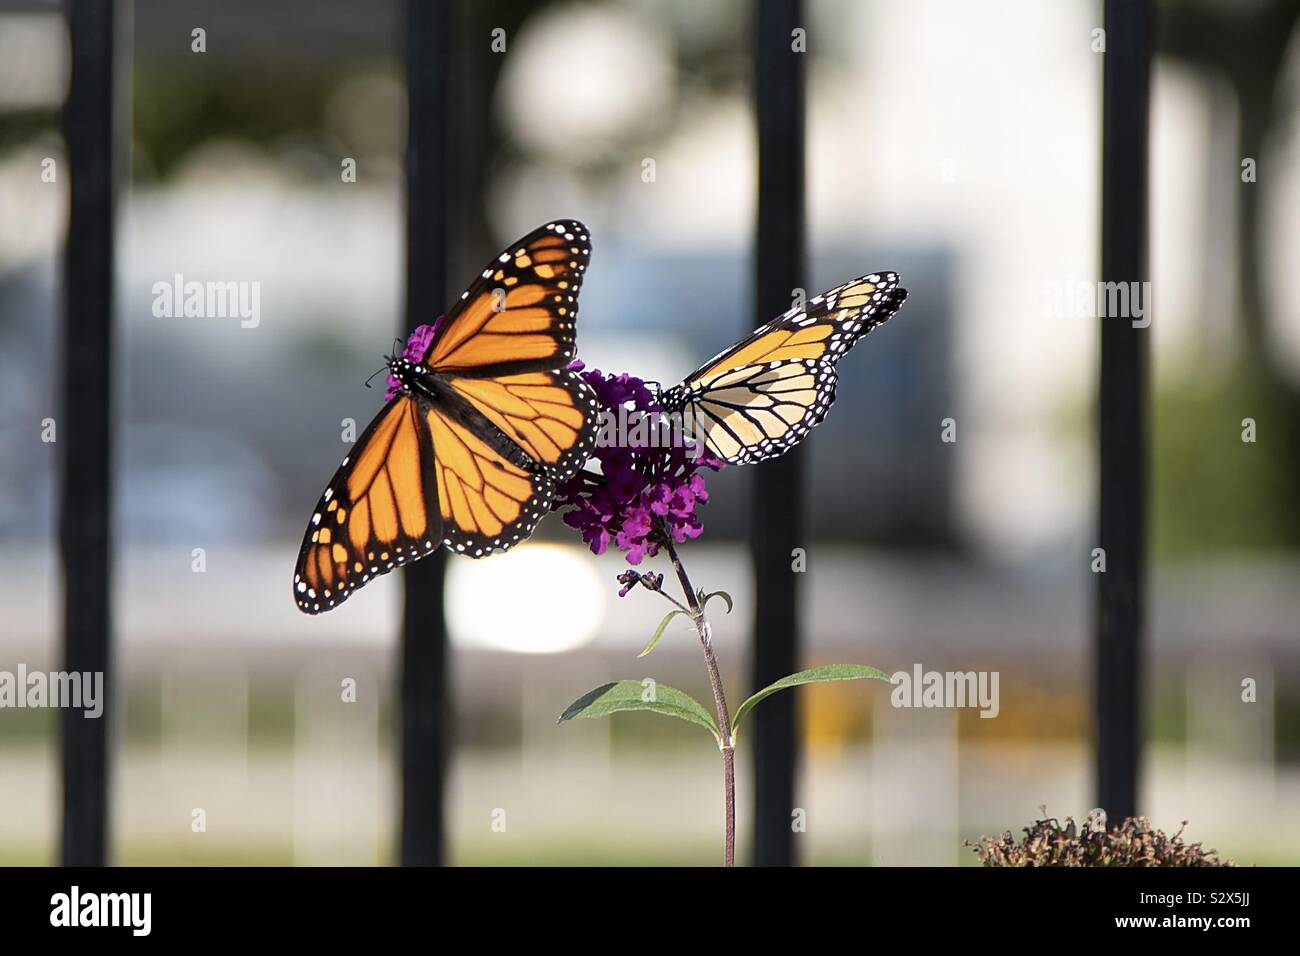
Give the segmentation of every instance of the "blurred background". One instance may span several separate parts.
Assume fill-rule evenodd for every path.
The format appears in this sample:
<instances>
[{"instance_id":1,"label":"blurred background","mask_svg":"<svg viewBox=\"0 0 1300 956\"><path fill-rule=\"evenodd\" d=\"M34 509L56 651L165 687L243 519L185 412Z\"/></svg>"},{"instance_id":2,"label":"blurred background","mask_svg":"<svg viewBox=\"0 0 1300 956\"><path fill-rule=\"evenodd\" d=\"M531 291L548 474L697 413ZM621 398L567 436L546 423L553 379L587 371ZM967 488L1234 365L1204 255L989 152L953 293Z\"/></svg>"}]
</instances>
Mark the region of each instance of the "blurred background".
<instances>
[{"instance_id":1,"label":"blurred background","mask_svg":"<svg viewBox=\"0 0 1300 956\"><path fill-rule=\"evenodd\" d=\"M1001 712L893 709L885 685L837 684L802 690L801 859L809 864L973 864L962 840L1027 825L1040 812L1081 817L1094 805L1089 725L1095 521L1097 320L1069 297L1098 276L1101 56L1091 48L1099 1L807 0L809 295L869 270L896 269L912 296L900 316L843 360L837 407L810 440L808 572L802 577L806 664L853 660L887 670L999 670ZM386 578L319 619L299 614L288 588L303 526L325 482L383 397L362 387L403 323L404 215L401 3L287 0L255 5L137 0L124 27L132 38L129 174L119 195L115 623L124 701L114 719L113 859L120 863L384 864L394 861L398 815L395 676L401 583ZM1150 603L1142 811L1242 862L1300 864L1300 512L1293 493L1300 462L1300 48L1296 3L1162 2L1153 82L1150 249L1154 308ZM457 127L452 285L459 290L497 248L554 216L582 218L596 248L582 303L579 354L591 365L672 383L751 327L755 160L748 2L463 3L455 49ZM556 726L566 704L603 680L650 675L708 699L696 638L679 621L647 661L636 658L663 610L648 594L617 598L618 556L593 557L555 517L525 547L485 562L451 561L448 582L455 717L447 822L451 863L716 863L722 829L717 750L695 727L642 714ZM0 0L0 670L58 668L61 610L56 528L58 445L41 442L42 419L57 416L66 177L42 182L43 161L65 164L59 117L68 77L68 33L56 4ZM55 862L60 821L57 713L4 709L0 714L0 864ZM738 611L714 624L731 697L745 697L751 596L745 472L732 468L712 480L705 535L683 551L696 584L733 593ZM260 282L261 320L155 318L152 286L186 279ZM749 836L751 760L739 761L741 859ZM1243 679L1258 681L1257 703L1241 703ZM942 419L956 420L957 441L940 441ZM1243 418L1256 420L1257 442L1242 442ZM191 831L193 809L206 811L207 832Z\"/></svg>"}]
</instances>

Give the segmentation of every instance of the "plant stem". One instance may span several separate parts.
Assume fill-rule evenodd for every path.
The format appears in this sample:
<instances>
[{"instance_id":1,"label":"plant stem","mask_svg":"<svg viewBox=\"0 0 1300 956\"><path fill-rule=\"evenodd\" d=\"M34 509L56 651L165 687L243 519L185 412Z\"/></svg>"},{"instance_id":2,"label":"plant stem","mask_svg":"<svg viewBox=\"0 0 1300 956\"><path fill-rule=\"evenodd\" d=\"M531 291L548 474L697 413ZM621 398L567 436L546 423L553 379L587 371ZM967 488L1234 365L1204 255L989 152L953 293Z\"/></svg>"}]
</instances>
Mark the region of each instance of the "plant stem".
<instances>
[{"instance_id":1,"label":"plant stem","mask_svg":"<svg viewBox=\"0 0 1300 956\"><path fill-rule=\"evenodd\" d=\"M723 760L725 804L725 840L724 863L726 867L734 867L735 835L735 797L734 744L729 713L711 638L711 627L672 542L671 535L667 535L666 548L690 608L690 615L697 629L710 679L721 737L720 746Z\"/></svg>"}]
</instances>

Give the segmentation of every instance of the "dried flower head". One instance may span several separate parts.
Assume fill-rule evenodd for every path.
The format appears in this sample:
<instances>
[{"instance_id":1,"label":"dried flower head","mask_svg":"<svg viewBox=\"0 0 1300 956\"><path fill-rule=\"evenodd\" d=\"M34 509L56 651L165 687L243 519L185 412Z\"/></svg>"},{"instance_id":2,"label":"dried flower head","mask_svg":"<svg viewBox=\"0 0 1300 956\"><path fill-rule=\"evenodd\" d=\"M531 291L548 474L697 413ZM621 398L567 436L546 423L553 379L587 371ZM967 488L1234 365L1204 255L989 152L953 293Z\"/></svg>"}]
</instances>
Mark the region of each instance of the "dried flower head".
<instances>
[{"instance_id":1,"label":"dried flower head","mask_svg":"<svg viewBox=\"0 0 1300 956\"><path fill-rule=\"evenodd\" d=\"M1073 818L1067 818L1067 826L1063 828L1056 818L1043 819L1024 829L1026 837L1018 842L1009 830L999 837L984 836L976 843L966 842L979 856L985 867L1115 866L1142 867L1204 867L1235 866L1232 860L1220 861L1216 850L1203 850L1201 843L1187 844L1182 841L1186 820L1172 836L1151 827L1147 817L1133 817L1125 820L1119 827L1109 830L1087 826L1080 833Z\"/></svg>"},{"instance_id":2,"label":"dried flower head","mask_svg":"<svg viewBox=\"0 0 1300 956\"><path fill-rule=\"evenodd\" d=\"M580 532L593 553L602 554L612 543L627 554L628 563L636 565L671 540L677 544L700 535L704 529L695 510L709 499L701 468L720 469L724 463L685 441L661 441L663 413L656 397L643 380L628 374L606 375L595 369L584 372L582 362L570 364L595 391L603 422L618 425L639 419L650 424L623 434L617 427L603 427L592 456L600 471L582 470L558 490L553 509L566 509L563 521Z\"/></svg>"}]
</instances>

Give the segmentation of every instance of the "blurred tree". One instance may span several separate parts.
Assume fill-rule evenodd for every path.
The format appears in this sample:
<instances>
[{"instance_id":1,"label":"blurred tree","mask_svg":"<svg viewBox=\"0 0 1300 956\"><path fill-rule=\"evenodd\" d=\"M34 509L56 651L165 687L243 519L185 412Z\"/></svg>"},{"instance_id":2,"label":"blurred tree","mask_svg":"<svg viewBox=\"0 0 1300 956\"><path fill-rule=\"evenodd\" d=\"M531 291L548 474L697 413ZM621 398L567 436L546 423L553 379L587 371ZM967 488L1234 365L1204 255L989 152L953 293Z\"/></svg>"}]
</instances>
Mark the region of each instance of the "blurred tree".
<instances>
[{"instance_id":1,"label":"blurred tree","mask_svg":"<svg viewBox=\"0 0 1300 956\"><path fill-rule=\"evenodd\" d=\"M1294 476L1300 472L1300 393L1270 351L1261 248L1261 211L1278 182L1265 170L1257 182L1239 189L1234 227L1240 289L1239 315L1244 346L1222 378L1178 383L1157 394L1153 446L1154 539L1157 554L1178 557L1245 548L1292 548L1300 546L1300 511L1294 504ZM1160 8L1158 41L1160 54L1184 60L1198 72L1218 71L1230 82L1239 106L1238 156L1263 160L1270 139L1295 114L1283 73L1300 18L1300 5L1290 0L1266 0L1253 4L1163 3ZM1253 445L1239 440L1242 418L1254 418L1261 432Z\"/></svg>"}]
</instances>

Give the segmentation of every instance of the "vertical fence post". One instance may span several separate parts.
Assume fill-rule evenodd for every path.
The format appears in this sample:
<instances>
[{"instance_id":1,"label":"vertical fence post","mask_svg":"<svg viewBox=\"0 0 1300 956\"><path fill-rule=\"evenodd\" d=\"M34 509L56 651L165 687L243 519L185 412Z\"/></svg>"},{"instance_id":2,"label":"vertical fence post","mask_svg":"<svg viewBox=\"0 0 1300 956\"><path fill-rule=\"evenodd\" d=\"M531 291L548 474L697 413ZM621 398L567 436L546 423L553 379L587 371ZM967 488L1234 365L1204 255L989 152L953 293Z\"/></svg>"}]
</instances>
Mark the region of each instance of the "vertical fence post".
<instances>
[{"instance_id":1,"label":"vertical fence post","mask_svg":"<svg viewBox=\"0 0 1300 956\"><path fill-rule=\"evenodd\" d=\"M755 289L756 326L789 309L794 289L803 285L804 253L804 94L803 53L793 51L793 30L805 27L801 0L757 0L754 59L758 146L758 190ZM757 689L799 669L799 643L796 580L791 564L791 550L803 545L803 449L797 449L754 470L750 537L756 591L751 687ZM792 865L795 861L791 823L798 749L795 694L777 694L755 711L751 719L755 769L754 860L757 865Z\"/></svg>"},{"instance_id":2,"label":"vertical fence post","mask_svg":"<svg viewBox=\"0 0 1300 956\"><path fill-rule=\"evenodd\" d=\"M1108 315L1106 306L1099 303L1101 338L1099 402L1099 545L1105 550L1106 570L1098 574L1095 653L1096 757L1098 801L1113 825L1136 812L1141 730L1140 697L1143 662L1146 450L1145 443L1149 328L1135 328L1127 315ZM1106 0L1104 13L1106 34L1103 95L1102 199L1102 280L1109 283L1140 283L1146 276L1149 79L1152 31L1149 0ZM1146 311L1153 305L1144 291L1141 300Z\"/></svg>"},{"instance_id":3,"label":"vertical fence post","mask_svg":"<svg viewBox=\"0 0 1300 956\"><path fill-rule=\"evenodd\" d=\"M407 190L407 249L405 333L417 324L430 323L446 308L447 163L451 0L407 0L405 15L405 49L408 107L406 158ZM449 735L450 706L447 691L447 635L443 603L446 551L441 549L406 568L402 647L402 817L400 847L402 865L441 865L445 854L443 825L444 807L443 781Z\"/></svg>"},{"instance_id":4,"label":"vertical fence post","mask_svg":"<svg viewBox=\"0 0 1300 956\"><path fill-rule=\"evenodd\" d=\"M63 811L61 856L64 866L104 865L107 861L108 789L108 735L115 711L111 663L111 433L114 182L113 132L115 123L114 0L78 0L67 5L71 66L68 93L62 115L70 199L64 269L63 392L60 431L63 446L60 536L64 586L64 670L104 674L105 709L98 719L89 719L79 708L62 710Z\"/></svg>"}]
</instances>

